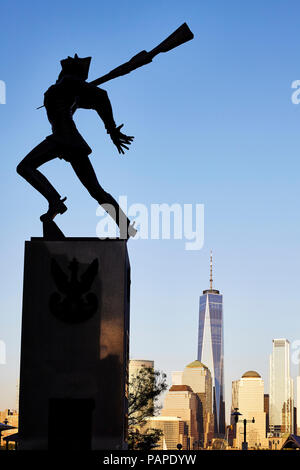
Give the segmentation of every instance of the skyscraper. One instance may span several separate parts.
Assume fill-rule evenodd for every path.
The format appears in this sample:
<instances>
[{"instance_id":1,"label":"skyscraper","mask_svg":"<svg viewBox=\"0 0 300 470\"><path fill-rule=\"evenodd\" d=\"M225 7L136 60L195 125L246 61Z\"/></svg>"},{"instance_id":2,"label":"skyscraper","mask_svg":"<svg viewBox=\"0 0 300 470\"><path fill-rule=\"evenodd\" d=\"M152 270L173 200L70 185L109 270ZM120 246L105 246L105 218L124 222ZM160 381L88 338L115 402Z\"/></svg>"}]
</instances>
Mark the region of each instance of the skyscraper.
<instances>
[{"instance_id":1,"label":"skyscraper","mask_svg":"<svg viewBox=\"0 0 300 470\"><path fill-rule=\"evenodd\" d=\"M197 410L198 432L198 437L199 445L206 447L214 436L214 425L212 409L212 383L211 374L208 368L198 360L196 360L186 366L184 370L180 372L178 371L172 373L172 385L179 386L188 386L197 397L198 405Z\"/></svg>"},{"instance_id":2,"label":"skyscraper","mask_svg":"<svg viewBox=\"0 0 300 470\"><path fill-rule=\"evenodd\" d=\"M296 433L298 435L300 435L300 372L299 370L298 375L296 381L297 385L296 394Z\"/></svg>"},{"instance_id":3,"label":"skyscraper","mask_svg":"<svg viewBox=\"0 0 300 470\"><path fill-rule=\"evenodd\" d=\"M296 388L295 401L295 405L294 412L295 410L294 417L294 426L295 434L299 436L300 434L300 353L298 349L298 352L297 357L294 358L294 360L298 361L298 373L296 379Z\"/></svg>"},{"instance_id":4,"label":"skyscraper","mask_svg":"<svg viewBox=\"0 0 300 470\"><path fill-rule=\"evenodd\" d=\"M140 384L139 385L140 380L146 379L149 385L149 378L150 380L150 386L153 379L153 387L155 378L152 374L154 371L154 361L150 360L141 360L131 359L129 362L129 370L128 374L129 378L129 393L138 393L139 388ZM133 420L139 420L140 411L135 411L132 415ZM147 370L151 370L151 376L148 375ZM139 374L143 374L143 370L146 374L145 376ZM151 401L153 405L153 398ZM137 378L140 377L140 379ZM149 402L150 405L150 399Z\"/></svg>"},{"instance_id":5,"label":"skyscraper","mask_svg":"<svg viewBox=\"0 0 300 470\"><path fill-rule=\"evenodd\" d=\"M289 341L285 339L273 339L273 349L270 358L270 400L269 404L270 408L269 423L270 431L274 436L284 433L293 433L293 409L294 405L293 401L293 381L290 376L290 354Z\"/></svg>"},{"instance_id":6,"label":"skyscraper","mask_svg":"<svg viewBox=\"0 0 300 470\"><path fill-rule=\"evenodd\" d=\"M182 383L191 387L191 388L198 398L198 411L199 433L199 439L205 448L214 436L214 424L212 410L212 385L211 374L209 370L205 365L198 361L194 361L186 366L183 372L182 379Z\"/></svg>"},{"instance_id":7,"label":"skyscraper","mask_svg":"<svg viewBox=\"0 0 300 470\"><path fill-rule=\"evenodd\" d=\"M264 410L264 383L260 375L255 371L249 371L244 373L241 379L233 382L232 385L232 413L236 407L241 414L238 423L234 423L235 431L235 445L237 448L241 448L244 437L243 433L244 427L243 419L247 419L247 434L246 436L249 448L266 448L268 444L266 437L266 413ZM252 421L254 417L254 423Z\"/></svg>"},{"instance_id":8,"label":"skyscraper","mask_svg":"<svg viewBox=\"0 0 300 470\"><path fill-rule=\"evenodd\" d=\"M161 411L161 417L178 417L185 421L186 425L187 425L189 442L188 448L193 449L195 442L198 442L199 438L198 404L198 398L189 385L172 385L165 398L164 405Z\"/></svg>"},{"instance_id":9,"label":"skyscraper","mask_svg":"<svg viewBox=\"0 0 300 470\"><path fill-rule=\"evenodd\" d=\"M225 413L224 390L224 358L223 325L223 297L218 290L213 289L212 266L212 252L210 258L210 289L203 291L203 295L200 296L199 319L198 346L198 360L206 365L211 372L212 380L212 397L214 420L214 430L216 436L225 436Z\"/></svg>"},{"instance_id":10,"label":"skyscraper","mask_svg":"<svg viewBox=\"0 0 300 470\"><path fill-rule=\"evenodd\" d=\"M154 361L150 360L140 360L130 359L129 364L129 378L138 375L142 368L146 368L146 369L150 368L150 369L154 370Z\"/></svg>"}]
</instances>

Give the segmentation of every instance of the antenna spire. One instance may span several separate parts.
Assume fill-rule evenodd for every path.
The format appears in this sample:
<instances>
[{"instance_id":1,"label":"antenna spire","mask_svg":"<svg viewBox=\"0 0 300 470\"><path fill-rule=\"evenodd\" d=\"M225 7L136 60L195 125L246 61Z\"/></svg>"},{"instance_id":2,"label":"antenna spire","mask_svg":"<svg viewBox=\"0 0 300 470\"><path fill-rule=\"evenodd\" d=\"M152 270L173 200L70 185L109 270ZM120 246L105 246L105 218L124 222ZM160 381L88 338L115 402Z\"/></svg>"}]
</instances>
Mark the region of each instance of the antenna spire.
<instances>
[{"instance_id":1,"label":"antenna spire","mask_svg":"<svg viewBox=\"0 0 300 470\"><path fill-rule=\"evenodd\" d=\"M210 252L210 290L214 289L213 288L213 271L212 256L212 249Z\"/></svg>"}]
</instances>

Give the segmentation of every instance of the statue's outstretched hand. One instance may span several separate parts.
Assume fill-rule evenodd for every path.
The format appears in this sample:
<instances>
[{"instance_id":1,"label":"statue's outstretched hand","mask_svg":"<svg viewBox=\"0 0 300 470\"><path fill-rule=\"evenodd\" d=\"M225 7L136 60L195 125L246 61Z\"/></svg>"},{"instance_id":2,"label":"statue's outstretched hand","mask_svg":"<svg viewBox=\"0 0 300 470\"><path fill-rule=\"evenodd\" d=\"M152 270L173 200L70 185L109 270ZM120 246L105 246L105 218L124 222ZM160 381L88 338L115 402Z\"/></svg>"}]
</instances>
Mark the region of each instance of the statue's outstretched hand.
<instances>
[{"instance_id":1,"label":"statue's outstretched hand","mask_svg":"<svg viewBox=\"0 0 300 470\"><path fill-rule=\"evenodd\" d=\"M117 147L119 154L125 154L124 149L125 149L129 150L129 146L132 142L134 138L133 136L128 136L124 134L120 131L123 126L123 124L121 124L121 125L117 127L112 131L110 132L110 136L115 146Z\"/></svg>"}]
</instances>

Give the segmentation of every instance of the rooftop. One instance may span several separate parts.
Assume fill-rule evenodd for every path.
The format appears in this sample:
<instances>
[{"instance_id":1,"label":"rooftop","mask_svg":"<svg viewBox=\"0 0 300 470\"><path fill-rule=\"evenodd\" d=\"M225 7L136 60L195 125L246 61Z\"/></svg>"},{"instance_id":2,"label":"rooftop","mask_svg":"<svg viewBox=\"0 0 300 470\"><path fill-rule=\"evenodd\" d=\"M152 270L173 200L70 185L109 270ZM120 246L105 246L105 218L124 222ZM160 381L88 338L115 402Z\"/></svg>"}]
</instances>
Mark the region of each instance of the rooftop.
<instances>
[{"instance_id":1,"label":"rooftop","mask_svg":"<svg viewBox=\"0 0 300 470\"><path fill-rule=\"evenodd\" d=\"M255 371L249 371L245 372L242 376L242 378L261 378L260 374L259 374Z\"/></svg>"},{"instance_id":2,"label":"rooftop","mask_svg":"<svg viewBox=\"0 0 300 470\"><path fill-rule=\"evenodd\" d=\"M182 421L182 418L173 416L155 416L153 417L147 417L146 420L149 421Z\"/></svg>"},{"instance_id":3,"label":"rooftop","mask_svg":"<svg viewBox=\"0 0 300 470\"><path fill-rule=\"evenodd\" d=\"M203 368L207 369L207 365L206 367L204 364L197 360L196 360L192 362L185 367L192 368Z\"/></svg>"},{"instance_id":4,"label":"rooftop","mask_svg":"<svg viewBox=\"0 0 300 470\"><path fill-rule=\"evenodd\" d=\"M190 386L186 385L172 385L170 389L168 390L172 392L175 391L188 391L193 392L193 391Z\"/></svg>"},{"instance_id":5,"label":"rooftop","mask_svg":"<svg viewBox=\"0 0 300 470\"><path fill-rule=\"evenodd\" d=\"M220 291L215 289L207 289L203 291L203 295L208 294L220 294Z\"/></svg>"}]
</instances>

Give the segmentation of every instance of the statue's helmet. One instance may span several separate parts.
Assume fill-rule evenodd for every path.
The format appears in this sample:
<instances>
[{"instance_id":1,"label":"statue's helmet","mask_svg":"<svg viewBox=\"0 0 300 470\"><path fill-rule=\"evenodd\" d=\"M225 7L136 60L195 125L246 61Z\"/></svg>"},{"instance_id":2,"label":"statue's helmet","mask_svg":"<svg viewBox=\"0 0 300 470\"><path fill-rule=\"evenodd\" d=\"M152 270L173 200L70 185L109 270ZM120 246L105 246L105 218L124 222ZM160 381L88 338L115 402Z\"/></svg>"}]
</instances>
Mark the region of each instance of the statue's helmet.
<instances>
[{"instance_id":1,"label":"statue's helmet","mask_svg":"<svg viewBox=\"0 0 300 470\"><path fill-rule=\"evenodd\" d=\"M80 59L76 53L73 58L69 56L65 59L61 60L62 72L63 74L70 75L76 75L84 79L84 80L88 78L89 69L91 60L91 57L81 58Z\"/></svg>"}]
</instances>

